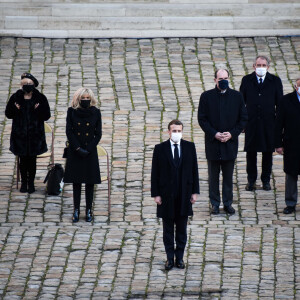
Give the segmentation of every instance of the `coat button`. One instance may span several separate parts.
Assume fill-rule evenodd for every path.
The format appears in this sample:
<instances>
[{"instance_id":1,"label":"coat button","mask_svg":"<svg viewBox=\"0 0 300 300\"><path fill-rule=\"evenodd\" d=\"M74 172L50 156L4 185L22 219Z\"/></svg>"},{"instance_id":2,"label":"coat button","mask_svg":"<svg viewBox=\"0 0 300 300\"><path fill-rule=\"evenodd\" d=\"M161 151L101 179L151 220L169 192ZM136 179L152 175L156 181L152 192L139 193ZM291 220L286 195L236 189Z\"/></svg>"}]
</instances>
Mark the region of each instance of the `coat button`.
<instances>
[{"instance_id":1,"label":"coat button","mask_svg":"<svg viewBox=\"0 0 300 300\"><path fill-rule=\"evenodd\" d=\"M88 134L90 133L86 133L86 136L90 135Z\"/></svg>"},{"instance_id":2,"label":"coat button","mask_svg":"<svg viewBox=\"0 0 300 300\"><path fill-rule=\"evenodd\" d=\"M261 94L258 95L261 96Z\"/></svg>"},{"instance_id":3,"label":"coat button","mask_svg":"<svg viewBox=\"0 0 300 300\"><path fill-rule=\"evenodd\" d=\"M80 135L80 132L78 132L78 135Z\"/></svg>"},{"instance_id":4,"label":"coat button","mask_svg":"<svg viewBox=\"0 0 300 300\"><path fill-rule=\"evenodd\" d=\"M79 125L82 123L78 122L78 126Z\"/></svg>"},{"instance_id":5,"label":"coat button","mask_svg":"<svg viewBox=\"0 0 300 300\"><path fill-rule=\"evenodd\" d=\"M86 126L89 126L91 124L87 123L86 122Z\"/></svg>"}]
</instances>

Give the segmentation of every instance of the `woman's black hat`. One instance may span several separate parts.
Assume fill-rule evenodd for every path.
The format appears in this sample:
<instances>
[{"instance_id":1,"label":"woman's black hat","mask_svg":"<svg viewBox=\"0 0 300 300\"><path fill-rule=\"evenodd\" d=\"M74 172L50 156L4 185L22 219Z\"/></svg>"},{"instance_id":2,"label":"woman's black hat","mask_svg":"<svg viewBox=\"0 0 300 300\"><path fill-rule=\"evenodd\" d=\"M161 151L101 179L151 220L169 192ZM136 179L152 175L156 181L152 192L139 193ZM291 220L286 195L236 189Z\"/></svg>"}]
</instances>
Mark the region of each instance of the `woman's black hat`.
<instances>
[{"instance_id":1,"label":"woman's black hat","mask_svg":"<svg viewBox=\"0 0 300 300\"><path fill-rule=\"evenodd\" d=\"M31 74L29 73L24 73L21 75L21 79L27 78L32 80L36 88L39 84L38 80Z\"/></svg>"}]
</instances>

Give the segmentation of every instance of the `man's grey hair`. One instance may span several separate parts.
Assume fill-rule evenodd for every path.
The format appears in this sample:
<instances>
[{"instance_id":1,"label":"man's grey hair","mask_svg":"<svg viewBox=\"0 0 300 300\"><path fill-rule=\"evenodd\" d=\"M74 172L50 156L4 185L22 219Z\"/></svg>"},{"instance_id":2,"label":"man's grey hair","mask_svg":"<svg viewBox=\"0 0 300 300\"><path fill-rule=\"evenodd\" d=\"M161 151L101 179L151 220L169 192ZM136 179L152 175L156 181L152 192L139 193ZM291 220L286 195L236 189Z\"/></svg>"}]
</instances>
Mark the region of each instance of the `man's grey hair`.
<instances>
[{"instance_id":1,"label":"man's grey hair","mask_svg":"<svg viewBox=\"0 0 300 300\"><path fill-rule=\"evenodd\" d=\"M268 66L270 66L271 61L270 60L267 56L263 55L258 55L255 59L253 64L256 65L256 62L259 58L262 59L266 60Z\"/></svg>"}]
</instances>

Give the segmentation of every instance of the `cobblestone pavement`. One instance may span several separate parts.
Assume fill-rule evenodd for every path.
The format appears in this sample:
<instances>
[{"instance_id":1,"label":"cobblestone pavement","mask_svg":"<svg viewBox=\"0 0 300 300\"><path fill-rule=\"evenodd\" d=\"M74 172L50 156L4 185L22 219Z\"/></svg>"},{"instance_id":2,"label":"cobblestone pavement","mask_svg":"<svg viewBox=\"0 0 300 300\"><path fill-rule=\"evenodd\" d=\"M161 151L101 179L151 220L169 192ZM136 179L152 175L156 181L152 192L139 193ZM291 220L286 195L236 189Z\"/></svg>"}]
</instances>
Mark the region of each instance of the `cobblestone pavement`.
<instances>
[{"instance_id":1,"label":"cobblestone pavement","mask_svg":"<svg viewBox=\"0 0 300 300\"><path fill-rule=\"evenodd\" d=\"M204 150L203 133L197 122L197 110L200 93L214 86L213 73L215 68L223 64L231 71L231 87L238 89L242 76L252 70L253 59L258 52L271 56L273 63L270 71L279 75L283 81L285 94L292 91L292 80L299 76L300 48L300 37L262 38L166 39L98 39L44 39L0 38L1 143L0 148L0 291L1 299L207 299L300 299L300 213L284 216L284 176L281 157L275 154L272 178L272 191L266 192L260 188L255 192L246 192L245 154L242 150L244 138L241 134L239 153L234 174L234 206L238 213L229 217L223 211L217 216L209 216L207 168ZM66 184L61 196L45 196L44 178L49 160L38 160L37 192L30 195L20 194L16 188L16 158L9 152L9 138L12 122L4 117L4 111L8 95L18 89L20 74L29 70L42 82L40 88L49 99L52 115L49 122L55 129L55 161L64 164L62 156L65 140L65 118L71 96L80 85L91 87L97 96L103 117L103 137L101 143L108 151L111 159L111 215L108 211L107 181L97 187L94 205L95 219L92 224L85 223L83 215L76 225L71 224L72 207L72 187ZM162 240L162 226L155 216L156 208L150 194L150 177L152 153L155 144L167 138L167 123L176 116L184 122L184 138L196 142L199 166L201 195L194 207L194 217L189 221L187 246L185 256L186 270L174 269L167 273L164 269L165 256ZM106 172L105 162L101 161L102 173Z\"/></svg>"}]
</instances>

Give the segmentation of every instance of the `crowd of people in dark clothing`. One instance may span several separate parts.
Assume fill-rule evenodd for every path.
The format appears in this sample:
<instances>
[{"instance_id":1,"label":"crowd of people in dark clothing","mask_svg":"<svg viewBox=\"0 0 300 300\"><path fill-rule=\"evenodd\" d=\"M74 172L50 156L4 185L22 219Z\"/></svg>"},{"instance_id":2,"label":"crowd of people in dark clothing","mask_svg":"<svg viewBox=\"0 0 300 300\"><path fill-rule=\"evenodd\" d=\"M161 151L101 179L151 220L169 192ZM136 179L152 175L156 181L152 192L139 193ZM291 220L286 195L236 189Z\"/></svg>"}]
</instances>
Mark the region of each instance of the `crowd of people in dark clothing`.
<instances>
[{"instance_id":1,"label":"crowd of people in dark clothing","mask_svg":"<svg viewBox=\"0 0 300 300\"><path fill-rule=\"evenodd\" d=\"M256 191L256 183L258 175L257 154L261 152L262 158L261 173L260 177L262 189L269 192L272 188L270 181L271 177L274 151L282 155L284 159L284 170L286 174L285 191L285 207L282 213L287 214L295 213L298 195L297 182L300 171L300 77L294 80L294 91L284 96L281 78L268 72L271 63L268 57L259 54L253 62L253 73L243 76L239 92L229 88L230 74L225 68L217 69L214 76L215 88L201 93L198 110L198 122L205 134L205 150L208 168L209 188L209 198L211 206L211 214L216 215L220 213L220 205L223 201L223 210L230 215L236 214L233 204L233 174L235 162L238 152L238 138L241 133L245 133L246 170L248 182L244 189L250 192ZM175 265L182 270L185 266L183 259L187 236L187 220L193 213L192 205L197 201L197 196L200 192L196 148L194 144L183 139L183 123L179 120L172 120L168 126L169 139L154 147L151 176L151 195L157 205L157 217L163 219L163 239L167 256L165 269L170 270ZM85 184L86 212L86 221L90 223L93 219L92 209L94 196L94 185L101 183L97 146L101 139L102 133L101 111L96 107L97 102L91 89L82 87L75 92L70 106L67 111L66 134L69 147L67 152L65 170L64 183L73 183L74 211L72 221L75 223L79 221L82 184ZM10 151L20 159L21 193L35 193L34 181L36 172L36 157L47 151L44 124L51 116L49 105L46 96L37 90L39 81L30 73L22 73L21 78L21 88L9 98L5 112L6 117L13 120L10 143ZM219 189L219 178L222 170L222 194Z\"/></svg>"}]
</instances>

